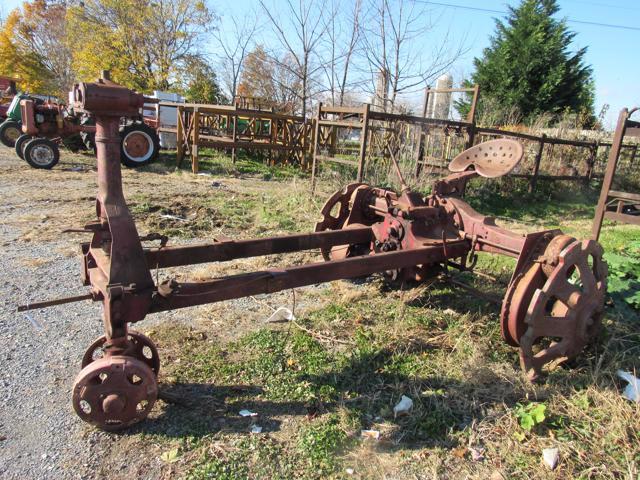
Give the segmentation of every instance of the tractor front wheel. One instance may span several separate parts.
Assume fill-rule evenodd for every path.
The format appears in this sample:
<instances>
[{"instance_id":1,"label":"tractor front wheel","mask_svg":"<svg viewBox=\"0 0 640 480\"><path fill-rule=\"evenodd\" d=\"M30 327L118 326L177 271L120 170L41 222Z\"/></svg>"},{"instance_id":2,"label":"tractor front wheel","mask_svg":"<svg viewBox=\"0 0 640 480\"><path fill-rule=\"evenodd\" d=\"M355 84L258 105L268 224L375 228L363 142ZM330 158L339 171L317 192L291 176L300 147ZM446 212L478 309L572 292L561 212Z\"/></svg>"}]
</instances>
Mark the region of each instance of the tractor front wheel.
<instances>
[{"instance_id":1,"label":"tractor front wheel","mask_svg":"<svg viewBox=\"0 0 640 480\"><path fill-rule=\"evenodd\" d=\"M57 144L48 139L42 138L36 138L26 143L23 150L24 154L24 158L31 167L39 169L51 169L59 162L59 148Z\"/></svg>"},{"instance_id":2,"label":"tractor front wheel","mask_svg":"<svg viewBox=\"0 0 640 480\"><path fill-rule=\"evenodd\" d=\"M0 124L0 142L8 147L13 148L17 139L22 135L21 123L13 120L6 120Z\"/></svg>"},{"instance_id":3,"label":"tractor front wheel","mask_svg":"<svg viewBox=\"0 0 640 480\"><path fill-rule=\"evenodd\" d=\"M24 147L27 145L25 144L34 138L32 136L27 134L23 134L15 141L15 145L14 146L16 153L20 159L24 160L25 159L24 154Z\"/></svg>"},{"instance_id":4,"label":"tractor front wheel","mask_svg":"<svg viewBox=\"0 0 640 480\"><path fill-rule=\"evenodd\" d=\"M149 164L158 156L160 146L158 136L155 130L145 124L135 123L120 129L121 142L121 161L125 166L133 168Z\"/></svg>"}]
</instances>

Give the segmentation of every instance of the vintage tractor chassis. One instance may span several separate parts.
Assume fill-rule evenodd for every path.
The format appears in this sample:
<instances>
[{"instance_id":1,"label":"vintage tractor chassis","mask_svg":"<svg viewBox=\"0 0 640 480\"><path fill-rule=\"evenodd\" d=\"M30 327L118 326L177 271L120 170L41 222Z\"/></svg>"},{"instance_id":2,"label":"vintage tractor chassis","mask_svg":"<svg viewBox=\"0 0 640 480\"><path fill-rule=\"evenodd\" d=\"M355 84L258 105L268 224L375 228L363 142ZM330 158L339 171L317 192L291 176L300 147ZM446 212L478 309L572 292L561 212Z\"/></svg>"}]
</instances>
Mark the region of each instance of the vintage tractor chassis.
<instances>
[{"instance_id":1,"label":"vintage tractor chassis","mask_svg":"<svg viewBox=\"0 0 640 480\"><path fill-rule=\"evenodd\" d=\"M90 289L89 298L103 303L104 335L88 348L73 390L73 407L82 419L106 430L121 429L146 417L157 398L158 352L151 340L129 328L153 313L331 281L381 273L393 282L418 282L446 268L471 269L477 252L505 255L518 259L502 305L501 324L503 339L519 349L522 367L531 380L540 377L544 365L568 359L578 354L597 332L603 310L607 274L600 245L593 241L578 241L554 229L521 235L497 226L493 219L477 213L460 197L468 180L479 175L500 176L515 167L522 155L522 146L510 140L489 141L464 152L450 165L456 172L435 183L432 193L425 198L404 186L401 194L363 184L351 184L328 199L314 233L234 241L224 240L200 245L166 246L166 238L154 234L141 239L123 196L118 131L120 117L137 115L146 98L107 80L76 85L72 94L75 109L93 115L96 120L98 191L96 202L97 221L83 228L92 235L91 241L81 245L84 258L83 281ZM155 284L151 270L319 248L326 261L248 273L202 281L186 282L173 279ZM144 248L142 240L161 240L160 248ZM33 309L68 301L62 300L29 305Z\"/></svg>"}]
</instances>

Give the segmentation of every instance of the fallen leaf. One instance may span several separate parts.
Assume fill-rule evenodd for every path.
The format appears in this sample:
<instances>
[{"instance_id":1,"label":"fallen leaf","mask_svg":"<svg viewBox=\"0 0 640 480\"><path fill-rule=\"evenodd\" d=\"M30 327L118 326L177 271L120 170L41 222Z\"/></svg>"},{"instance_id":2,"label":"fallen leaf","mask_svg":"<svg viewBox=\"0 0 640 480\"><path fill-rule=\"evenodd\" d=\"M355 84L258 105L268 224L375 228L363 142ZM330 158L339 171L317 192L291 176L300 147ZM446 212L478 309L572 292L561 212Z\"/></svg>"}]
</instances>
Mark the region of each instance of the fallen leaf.
<instances>
[{"instance_id":1,"label":"fallen leaf","mask_svg":"<svg viewBox=\"0 0 640 480\"><path fill-rule=\"evenodd\" d=\"M452 454L456 457L461 459L464 458L467 452L467 448L463 446L455 448L452 450Z\"/></svg>"},{"instance_id":2,"label":"fallen leaf","mask_svg":"<svg viewBox=\"0 0 640 480\"><path fill-rule=\"evenodd\" d=\"M362 430L361 432L361 436L367 438L371 438L377 440L380 438L380 432L377 430Z\"/></svg>"},{"instance_id":3,"label":"fallen leaf","mask_svg":"<svg viewBox=\"0 0 640 480\"><path fill-rule=\"evenodd\" d=\"M164 462L169 463L173 463L177 461L179 457L179 448L175 448L167 451L163 453L160 457Z\"/></svg>"}]
</instances>

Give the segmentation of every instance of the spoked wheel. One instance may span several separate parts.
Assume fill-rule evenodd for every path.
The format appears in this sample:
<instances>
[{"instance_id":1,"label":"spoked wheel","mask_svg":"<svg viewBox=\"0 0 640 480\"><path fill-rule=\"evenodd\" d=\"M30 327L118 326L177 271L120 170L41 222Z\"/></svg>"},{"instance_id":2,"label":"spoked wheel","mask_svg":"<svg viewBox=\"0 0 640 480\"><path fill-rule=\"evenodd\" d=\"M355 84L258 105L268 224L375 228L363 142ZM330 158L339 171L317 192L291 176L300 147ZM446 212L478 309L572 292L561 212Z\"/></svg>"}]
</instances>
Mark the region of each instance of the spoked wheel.
<instances>
[{"instance_id":1,"label":"spoked wheel","mask_svg":"<svg viewBox=\"0 0 640 480\"><path fill-rule=\"evenodd\" d=\"M361 187L366 187L366 184L360 183L353 183L348 185L343 189L333 194L326 202L321 210L322 220L316 224L315 231L320 232L328 230L338 230L346 228L356 228L363 227L366 225L358 223L347 224L348 219L351 212L350 201L354 192ZM358 255L364 255L368 253L370 248L369 244L359 244L355 245L341 245L330 248L321 248L322 254L325 260L336 260Z\"/></svg>"},{"instance_id":2,"label":"spoked wheel","mask_svg":"<svg viewBox=\"0 0 640 480\"><path fill-rule=\"evenodd\" d=\"M573 241L561 251L554 267L547 262L545 269L549 274L542 288L536 288L528 307L525 318L526 330L519 340L521 364L529 379L533 381L539 378L545 365L551 363L560 363L578 355L597 334L601 325L606 289L607 265L602 259L603 253L602 247L593 240Z\"/></svg>"},{"instance_id":3,"label":"spoked wheel","mask_svg":"<svg viewBox=\"0 0 640 480\"><path fill-rule=\"evenodd\" d=\"M519 347L521 338L527 329L526 314L532 299L537 289L542 289L547 279L547 274L551 273L558 260L559 256L563 249L577 240L567 235L558 235L551 240L545 249L544 257L550 260L549 266L538 262L532 263L530 267L517 275L507 290L501 311L501 329L502 337L509 346Z\"/></svg>"},{"instance_id":4,"label":"spoked wheel","mask_svg":"<svg viewBox=\"0 0 640 480\"><path fill-rule=\"evenodd\" d=\"M127 337L129 345L125 352L127 356L131 356L144 363L152 370L155 376L158 375L160 367L160 359L158 351L152 340L146 336L136 331L129 330ZM89 347L85 353L82 360L82 369L90 364L98 360L106 357L105 346L107 340L105 336L101 336L94 341Z\"/></svg>"},{"instance_id":5,"label":"spoked wheel","mask_svg":"<svg viewBox=\"0 0 640 480\"><path fill-rule=\"evenodd\" d=\"M150 368L144 363L132 357L126 356L111 356L94 361L84 368L76 378L73 388L72 400L74 409L81 419L104 430L112 431L124 428L146 418L157 398L158 388L155 376Z\"/></svg>"}]
</instances>

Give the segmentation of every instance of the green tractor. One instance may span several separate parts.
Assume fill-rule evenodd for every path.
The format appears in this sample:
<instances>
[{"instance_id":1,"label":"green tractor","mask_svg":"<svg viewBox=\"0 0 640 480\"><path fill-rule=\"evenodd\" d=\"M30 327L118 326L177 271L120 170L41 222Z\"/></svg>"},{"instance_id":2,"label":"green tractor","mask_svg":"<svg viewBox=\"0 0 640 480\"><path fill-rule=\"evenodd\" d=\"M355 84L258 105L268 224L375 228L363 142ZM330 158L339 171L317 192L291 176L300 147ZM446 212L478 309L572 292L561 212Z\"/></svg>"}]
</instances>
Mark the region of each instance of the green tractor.
<instances>
[{"instance_id":1,"label":"green tractor","mask_svg":"<svg viewBox=\"0 0 640 480\"><path fill-rule=\"evenodd\" d=\"M0 142L8 147L14 147L15 142L22 133L21 127L22 127L20 104L20 100L24 98L31 98L27 95L23 94L18 94L14 96L5 113L6 119L0 125Z\"/></svg>"}]
</instances>

